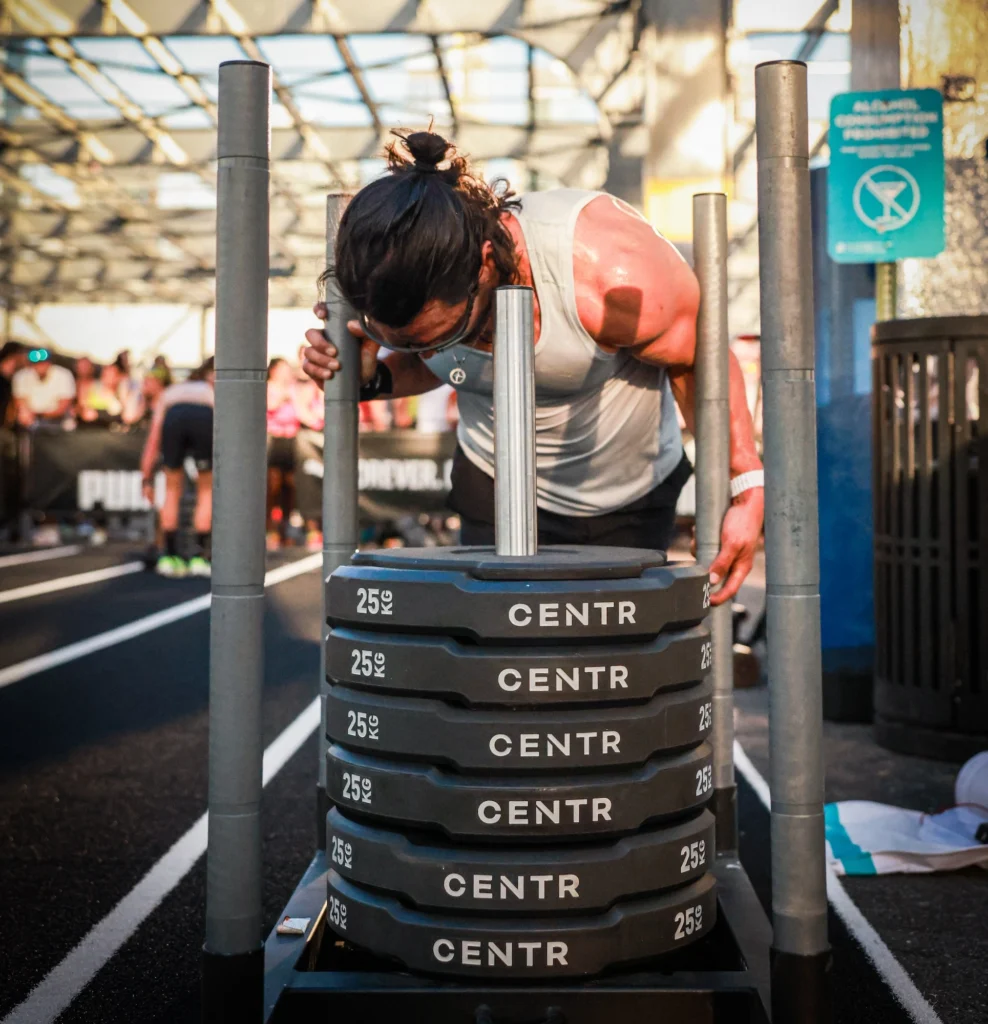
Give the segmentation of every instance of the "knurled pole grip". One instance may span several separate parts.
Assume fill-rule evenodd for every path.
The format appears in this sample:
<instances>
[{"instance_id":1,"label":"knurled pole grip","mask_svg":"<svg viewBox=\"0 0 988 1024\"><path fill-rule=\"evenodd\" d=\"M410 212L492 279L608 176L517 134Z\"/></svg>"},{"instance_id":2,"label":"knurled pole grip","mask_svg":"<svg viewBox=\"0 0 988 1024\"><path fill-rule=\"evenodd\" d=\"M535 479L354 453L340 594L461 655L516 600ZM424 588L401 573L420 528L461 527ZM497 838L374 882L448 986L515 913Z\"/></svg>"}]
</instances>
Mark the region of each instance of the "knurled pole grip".
<instances>
[{"instance_id":1,"label":"knurled pole grip","mask_svg":"<svg viewBox=\"0 0 988 1024\"><path fill-rule=\"evenodd\" d=\"M700 286L695 365L696 491L696 527L697 561L708 569L720 551L721 526L730 501L729 346L727 276L727 201L724 193L706 193L693 196L693 243L694 267ZM712 806L717 822L717 854L737 854L736 792L733 756L733 641L731 602L710 609L713 695L712 731L714 796Z\"/></svg>"},{"instance_id":2,"label":"knurled pole grip","mask_svg":"<svg viewBox=\"0 0 988 1024\"><path fill-rule=\"evenodd\" d=\"M357 315L341 294L335 275L327 280L325 299L329 315L324 328L325 337L338 349L341 368L324 386L324 420L322 509L323 517L323 583L339 566L348 564L358 545L358 410L360 379L360 343L348 330L347 323ZM329 807L326 791L327 772L326 699L328 688L325 667L325 643L327 632L326 586L323 586L322 642L320 646L320 676L321 720L316 811L317 849L326 849L326 817ZM340 223L351 196L344 193L332 193L327 197L326 218L326 260L329 267L335 266L335 249Z\"/></svg>"},{"instance_id":3,"label":"knurled pole grip","mask_svg":"<svg viewBox=\"0 0 988 1024\"><path fill-rule=\"evenodd\" d=\"M266 386L269 247L270 110L271 73L266 63L233 60L219 65L219 89L213 524L210 637L208 838L202 1018L213 1021L260 1021L262 1009L263 950L262 943L260 800L262 791L261 693L263 678L263 625L265 564Z\"/></svg>"},{"instance_id":4,"label":"knurled pole grip","mask_svg":"<svg viewBox=\"0 0 988 1024\"><path fill-rule=\"evenodd\" d=\"M495 296L494 393L495 444L495 524L496 554L506 556L531 556L537 553L536 473L535 444L534 323L533 289L527 287L507 286L496 289Z\"/></svg>"},{"instance_id":5,"label":"knurled pole grip","mask_svg":"<svg viewBox=\"0 0 988 1024\"><path fill-rule=\"evenodd\" d=\"M824 1021L829 957L823 805L822 706L814 331L806 65L797 61L773 61L755 68L761 307L761 359L764 402L763 422L766 487L766 584L772 812L771 817L774 940L773 987L774 1020Z\"/></svg>"}]
</instances>

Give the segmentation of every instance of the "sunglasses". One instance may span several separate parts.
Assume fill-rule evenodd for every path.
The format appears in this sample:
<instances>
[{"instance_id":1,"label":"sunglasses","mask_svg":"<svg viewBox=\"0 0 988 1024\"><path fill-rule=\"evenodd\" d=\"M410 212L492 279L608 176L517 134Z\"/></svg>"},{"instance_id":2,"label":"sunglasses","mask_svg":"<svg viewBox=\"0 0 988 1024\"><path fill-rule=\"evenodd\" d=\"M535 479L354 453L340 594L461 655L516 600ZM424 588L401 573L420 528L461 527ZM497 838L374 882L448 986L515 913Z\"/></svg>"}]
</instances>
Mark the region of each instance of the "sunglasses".
<instances>
[{"instance_id":1,"label":"sunglasses","mask_svg":"<svg viewBox=\"0 0 988 1024\"><path fill-rule=\"evenodd\" d=\"M475 283L468 293L465 312L451 334L444 338L425 345L417 344L404 344L386 340L379 336L370 326L365 314L359 312L358 319L362 330L368 339L391 351L421 355L438 353L468 340L476 329L469 326L477 294L479 283Z\"/></svg>"}]
</instances>

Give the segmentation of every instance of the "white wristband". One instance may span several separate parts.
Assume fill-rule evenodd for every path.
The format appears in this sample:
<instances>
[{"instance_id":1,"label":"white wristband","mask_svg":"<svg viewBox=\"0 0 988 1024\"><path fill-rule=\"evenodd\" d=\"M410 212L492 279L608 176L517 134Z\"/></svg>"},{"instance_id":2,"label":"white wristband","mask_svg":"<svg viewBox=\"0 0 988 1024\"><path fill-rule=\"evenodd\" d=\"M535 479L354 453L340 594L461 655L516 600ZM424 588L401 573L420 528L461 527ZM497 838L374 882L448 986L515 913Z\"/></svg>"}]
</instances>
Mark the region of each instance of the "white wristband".
<instances>
[{"instance_id":1,"label":"white wristband","mask_svg":"<svg viewBox=\"0 0 988 1024\"><path fill-rule=\"evenodd\" d=\"M732 500L748 490L757 487L764 487L764 470L756 470L743 473L733 478L730 483L730 492Z\"/></svg>"}]
</instances>

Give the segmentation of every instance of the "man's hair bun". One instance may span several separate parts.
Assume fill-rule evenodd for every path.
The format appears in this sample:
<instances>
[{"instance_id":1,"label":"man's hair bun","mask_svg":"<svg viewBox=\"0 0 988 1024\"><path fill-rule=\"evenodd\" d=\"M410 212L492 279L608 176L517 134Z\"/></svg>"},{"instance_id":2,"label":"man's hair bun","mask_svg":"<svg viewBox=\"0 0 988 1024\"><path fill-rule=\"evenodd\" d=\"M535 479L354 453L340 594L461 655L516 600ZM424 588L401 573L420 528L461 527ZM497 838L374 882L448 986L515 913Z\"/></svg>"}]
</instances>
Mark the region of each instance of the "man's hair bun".
<instances>
[{"instance_id":1,"label":"man's hair bun","mask_svg":"<svg viewBox=\"0 0 988 1024\"><path fill-rule=\"evenodd\" d=\"M439 165L454 148L449 142L440 135L427 131L419 131L405 135L394 133L400 137L413 160L415 169L427 171L436 171Z\"/></svg>"}]
</instances>

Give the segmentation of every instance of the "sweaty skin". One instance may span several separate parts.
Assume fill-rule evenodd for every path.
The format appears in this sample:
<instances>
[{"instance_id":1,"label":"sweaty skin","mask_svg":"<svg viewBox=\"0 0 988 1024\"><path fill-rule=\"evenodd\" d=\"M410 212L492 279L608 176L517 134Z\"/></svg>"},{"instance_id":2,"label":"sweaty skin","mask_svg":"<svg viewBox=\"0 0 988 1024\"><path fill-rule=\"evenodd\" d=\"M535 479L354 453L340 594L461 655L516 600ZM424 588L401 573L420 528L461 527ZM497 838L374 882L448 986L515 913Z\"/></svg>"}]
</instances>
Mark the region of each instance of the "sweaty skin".
<instances>
[{"instance_id":1,"label":"sweaty skin","mask_svg":"<svg viewBox=\"0 0 988 1024\"><path fill-rule=\"evenodd\" d=\"M694 426L696 321L700 291L694 273L675 248L630 206L608 195L591 200L579 214L574 232L574 274L577 309L582 325L605 352L628 347L636 358L667 369L673 391L690 431ZM734 597L752 565L763 522L764 489L754 487L732 501L722 523L720 552L710 568L714 585L724 582L710 599L715 606ZM730 476L761 468L739 362L730 354ZM452 306L433 299L407 326L397 329L371 322L372 331L390 342L427 344L454 329L465 311L466 301ZM489 241L483 247L478 292L470 322L470 344L489 350L493 337L493 291L499 284ZM392 397L414 396L433 389L441 382L428 370L428 358L409 353L390 353L385 360L394 378ZM317 328L305 332L309 345L304 354L303 370L320 385L340 369L336 350ZM530 261L520 225L509 211L502 220L514 239L519 258L519 285L533 286ZM361 375L364 383L372 378L380 346L366 338L355 320L347 326L361 341ZM540 309L535 293L535 341L540 334ZM326 319L326 307L319 303L313 308L317 318Z\"/></svg>"}]
</instances>

